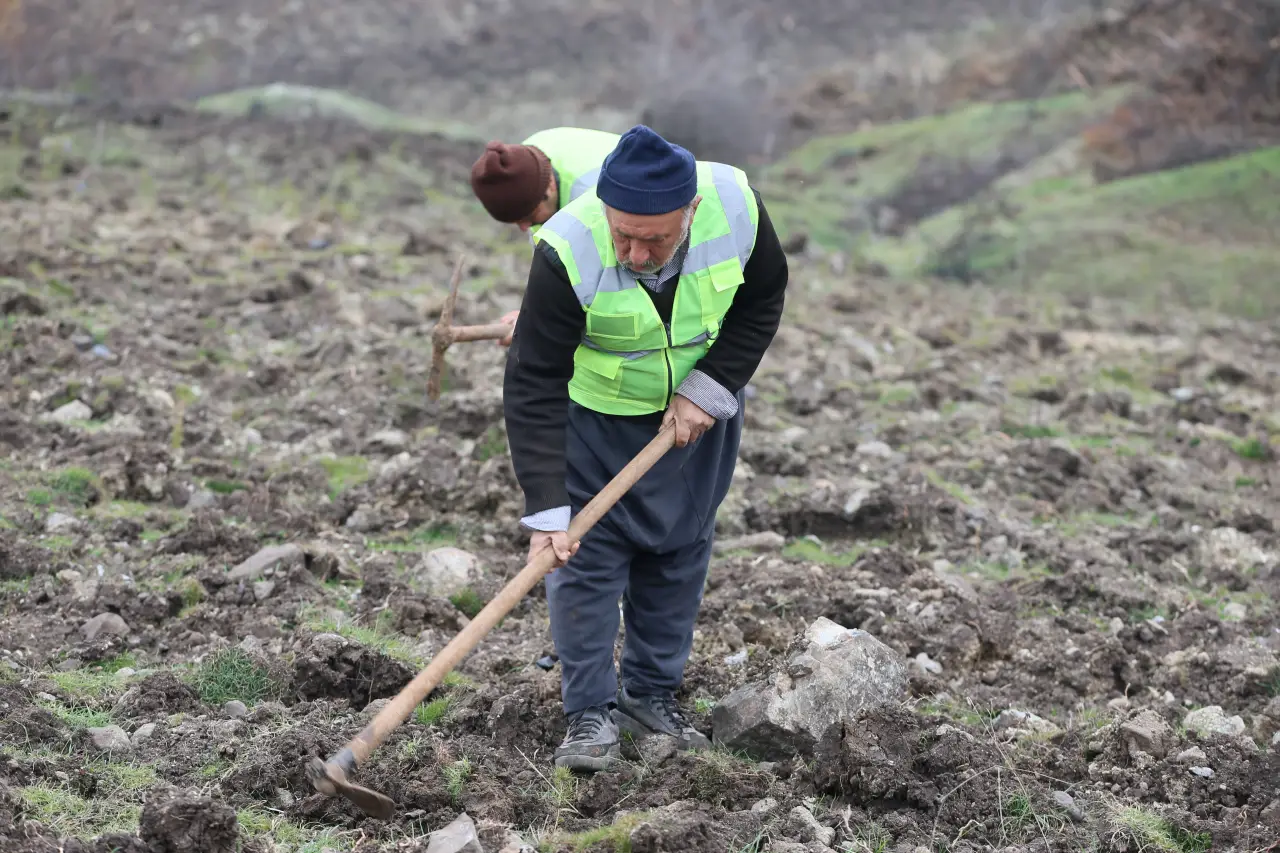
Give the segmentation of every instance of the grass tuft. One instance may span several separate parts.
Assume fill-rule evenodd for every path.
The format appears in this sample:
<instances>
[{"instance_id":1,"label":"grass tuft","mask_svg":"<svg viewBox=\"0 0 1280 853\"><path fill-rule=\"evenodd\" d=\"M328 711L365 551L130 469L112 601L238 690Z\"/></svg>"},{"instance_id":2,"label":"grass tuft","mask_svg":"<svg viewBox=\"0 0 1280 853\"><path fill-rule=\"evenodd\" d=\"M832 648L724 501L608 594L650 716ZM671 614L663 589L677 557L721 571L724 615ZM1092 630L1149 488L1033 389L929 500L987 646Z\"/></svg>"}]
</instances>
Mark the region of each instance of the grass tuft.
<instances>
[{"instance_id":1,"label":"grass tuft","mask_svg":"<svg viewBox=\"0 0 1280 853\"><path fill-rule=\"evenodd\" d=\"M269 670L238 647L219 650L209 657L195 670L192 683L203 701L211 705L220 705L234 699L249 703L273 696L275 689Z\"/></svg>"}]
</instances>

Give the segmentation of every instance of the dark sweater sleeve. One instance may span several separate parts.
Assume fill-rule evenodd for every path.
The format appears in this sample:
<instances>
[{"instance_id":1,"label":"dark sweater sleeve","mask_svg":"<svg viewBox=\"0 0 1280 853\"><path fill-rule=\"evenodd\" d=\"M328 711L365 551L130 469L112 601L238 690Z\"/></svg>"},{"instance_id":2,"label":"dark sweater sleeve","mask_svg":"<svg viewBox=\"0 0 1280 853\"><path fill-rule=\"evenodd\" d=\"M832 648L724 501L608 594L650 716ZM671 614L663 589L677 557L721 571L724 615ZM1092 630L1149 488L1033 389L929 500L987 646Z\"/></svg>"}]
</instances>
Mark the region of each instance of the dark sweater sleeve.
<instances>
[{"instance_id":1,"label":"dark sweater sleeve","mask_svg":"<svg viewBox=\"0 0 1280 853\"><path fill-rule=\"evenodd\" d=\"M572 290L566 273L552 249L539 242L534 250L526 288L507 357L503 389L504 414L514 473L525 497L525 516L570 504L565 482L565 430L569 404L568 385L574 371L574 355L585 327L585 315Z\"/></svg>"},{"instance_id":2,"label":"dark sweater sleeve","mask_svg":"<svg viewBox=\"0 0 1280 853\"><path fill-rule=\"evenodd\" d=\"M744 281L724 319L720 335L695 368L734 394L748 384L775 335L783 313L785 293L789 276L788 264L778 236L758 192L754 190L759 212L756 242L744 270Z\"/></svg>"}]
</instances>

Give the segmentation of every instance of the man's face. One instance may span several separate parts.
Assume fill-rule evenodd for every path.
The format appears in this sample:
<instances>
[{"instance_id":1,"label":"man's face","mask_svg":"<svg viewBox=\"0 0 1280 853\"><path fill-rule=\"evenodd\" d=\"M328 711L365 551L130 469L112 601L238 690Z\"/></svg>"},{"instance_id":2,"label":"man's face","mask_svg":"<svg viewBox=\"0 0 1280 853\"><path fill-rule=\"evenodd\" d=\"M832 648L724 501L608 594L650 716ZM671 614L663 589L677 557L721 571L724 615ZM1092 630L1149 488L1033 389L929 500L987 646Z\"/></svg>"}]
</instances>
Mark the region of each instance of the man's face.
<instances>
[{"instance_id":1,"label":"man's face","mask_svg":"<svg viewBox=\"0 0 1280 853\"><path fill-rule=\"evenodd\" d=\"M700 199L696 196L692 203L685 208L658 215L635 215L605 207L616 256L623 267L634 273L648 275L658 272L670 259L688 234L693 216Z\"/></svg>"}]
</instances>

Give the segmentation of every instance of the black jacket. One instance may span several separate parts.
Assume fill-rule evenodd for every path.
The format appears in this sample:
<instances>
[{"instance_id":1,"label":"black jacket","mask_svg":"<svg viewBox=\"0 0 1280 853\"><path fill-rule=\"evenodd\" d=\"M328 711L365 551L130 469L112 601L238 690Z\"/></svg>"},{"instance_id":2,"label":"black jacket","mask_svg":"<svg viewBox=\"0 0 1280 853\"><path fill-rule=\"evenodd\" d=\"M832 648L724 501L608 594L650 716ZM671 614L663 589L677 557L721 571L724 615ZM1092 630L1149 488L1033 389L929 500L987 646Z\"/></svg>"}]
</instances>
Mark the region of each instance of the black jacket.
<instances>
[{"instance_id":1,"label":"black jacket","mask_svg":"<svg viewBox=\"0 0 1280 853\"><path fill-rule=\"evenodd\" d=\"M504 412L514 472L525 496L526 515L570 504L565 485L565 427L569 402L568 383L574 372L573 356L585 329L585 315L574 294L564 268L553 249L540 241L534 250L527 285L509 349L504 380ZM744 279L724 320L720 335L696 367L734 395L750 381L779 326L788 278L788 263L772 223L759 194L755 190L759 213L756 242L744 271ZM648 292L663 320L669 322L676 286L667 286L662 294ZM639 416L660 422L663 413Z\"/></svg>"}]
</instances>

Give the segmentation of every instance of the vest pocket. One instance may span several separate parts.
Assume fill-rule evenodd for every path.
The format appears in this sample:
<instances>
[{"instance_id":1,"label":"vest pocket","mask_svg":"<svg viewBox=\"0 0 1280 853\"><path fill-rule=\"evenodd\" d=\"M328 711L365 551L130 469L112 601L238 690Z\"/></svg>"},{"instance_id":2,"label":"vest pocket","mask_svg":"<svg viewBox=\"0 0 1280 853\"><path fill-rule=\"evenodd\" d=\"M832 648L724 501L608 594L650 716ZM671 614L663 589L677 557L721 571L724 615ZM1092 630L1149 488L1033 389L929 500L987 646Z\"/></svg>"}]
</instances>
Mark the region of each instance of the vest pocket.
<instances>
[{"instance_id":1,"label":"vest pocket","mask_svg":"<svg viewBox=\"0 0 1280 853\"><path fill-rule=\"evenodd\" d=\"M638 318L634 313L616 314L602 313L590 310L586 313L586 330L589 337L603 344L604 341L615 341L621 343L634 343L638 337Z\"/></svg>"},{"instance_id":2,"label":"vest pocket","mask_svg":"<svg viewBox=\"0 0 1280 853\"><path fill-rule=\"evenodd\" d=\"M621 369L623 360L617 356L605 353L580 345L575 352L575 371L571 383L587 395L610 399L618 399L622 382Z\"/></svg>"}]
</instances>

